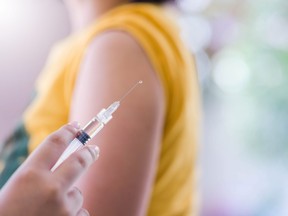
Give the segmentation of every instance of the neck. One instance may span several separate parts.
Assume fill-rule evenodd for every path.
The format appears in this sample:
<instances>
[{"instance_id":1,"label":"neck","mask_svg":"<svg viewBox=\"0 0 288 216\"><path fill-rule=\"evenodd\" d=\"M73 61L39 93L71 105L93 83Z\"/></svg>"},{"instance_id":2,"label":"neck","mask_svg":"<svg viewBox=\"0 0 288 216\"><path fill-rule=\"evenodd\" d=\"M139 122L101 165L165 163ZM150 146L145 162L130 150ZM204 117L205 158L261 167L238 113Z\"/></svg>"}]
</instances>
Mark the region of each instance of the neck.
<instances>
[{"instance_id":1,"label":"neck","mask_svg":"<svg viewBox=\"0 0 288 216\"><path fill-rule=\"evenodd\" d=\"M65 3L67 7L71 24L72 29L72 33L80 30L84 28L90 24L98 18L110 10L118 6L129 2L129 0L65 0Z\"/></svg>"}]
</instances>

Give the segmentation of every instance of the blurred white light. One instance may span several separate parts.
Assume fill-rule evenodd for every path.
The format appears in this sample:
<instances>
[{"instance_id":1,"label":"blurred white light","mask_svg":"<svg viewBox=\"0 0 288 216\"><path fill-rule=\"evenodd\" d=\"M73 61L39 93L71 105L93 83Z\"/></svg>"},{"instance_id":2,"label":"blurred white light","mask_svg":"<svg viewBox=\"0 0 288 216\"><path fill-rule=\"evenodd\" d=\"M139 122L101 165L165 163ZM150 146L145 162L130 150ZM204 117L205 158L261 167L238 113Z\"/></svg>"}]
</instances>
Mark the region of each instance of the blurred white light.
<instances>
[{"instance_id":1,"label":"blurred white light","mask_svg":"<svg viewBox=\"0 0 288 216\"><path fill-rule=\"evenodd\" d=\"M213 77L214 81L220 89L227 93L236 93L240 92L245 89L250 79L250 71L249 67L243 58L241 54L235 51L224 51L220 53L214 58L214 60Z\"/></svg>"},{"instance_id":2,"label":"blurred white light","mask_svg":"<svg viewBox=\"0 0 288 216\"><path fill-rule=\"evenodd\" d=\"M256 27L258 31L259 37L263 39L266 43L275 48L282 50L287 50L288 48L288 19L283 15L277 13L273 13L268 15L259 16L258 20L256 23Z\"/></svg>"},{"instance_id":3,"label":"blurred white light","mask_svg":"<svg viewBox=\"0 0 288 216\"><path fill-rule=\"evenodd\" d=\"M19 23L18 17L17 15L22 12L21 8L22 4L19 8L19 3L18 3L14 1L6 1L0 0L0 23L1 31L8 29L6 28L11 28L11 25L17 25L18 21Z\"/></svg>"},{"instance_id":4,"label":"blurred white light","mask_svg":"<svg viewBox=\"0 0 288 216\"><path fill-rule=\"evenodd\" d=\"M0 96L1 100L0 109L0 113L6 113L0 117L3 124L0 125L0 140L7 136L15 126L20 117L30 98L33 87L33 83L40 71L41 71L49 50L53 44L61 39L68 34L69 28L67 14L63 4L58 1L44 0L0 0L0 90ZM19 96L19 91L22 94Z\"/></svg>"},{"instance_id":5,"label":"blurred white light","mask_svg":"<svg viewBox=\"0 0 288 216\"><path fill-rule=\"evenodd\" d=\"M182 10L186 12L198 12L202 11L207 8L208 5L210 4L211 0L178 0L177 3L178 5L181 9Z\"/></svg>"},{"instance_id":6,"label":"blurred white light","mask_svg":"<svg viewBox=\"0 0 288 216\"><path fill-rule=\"evenodd\" d=\"M181 36L184 41L187 45L190 50L194 53L206 48L210 43L212 34L211 26L207 20L200 16L183 16L179 18L179 24L181 28Z\"/></svg>"},{"instance_id":7,"label":"blurred white light","mask_svg":"<svg viewBox=\"0 0 288 216\"><path fill-rule=\"evenodd\" d=\"M30 1L26 0L19 1L13 0L0 0L0 27L1 31L0 38L0 42L8 46L5 41L11 44L8 45L11 46L13 41L19 40L19 38L27 37L27 33L31 27L31 22L28 21L32 20L36 20L34 22L38 21L37 20L32 14L33 4L31 4L31 0Z\"/></svg>"}]
</instances>

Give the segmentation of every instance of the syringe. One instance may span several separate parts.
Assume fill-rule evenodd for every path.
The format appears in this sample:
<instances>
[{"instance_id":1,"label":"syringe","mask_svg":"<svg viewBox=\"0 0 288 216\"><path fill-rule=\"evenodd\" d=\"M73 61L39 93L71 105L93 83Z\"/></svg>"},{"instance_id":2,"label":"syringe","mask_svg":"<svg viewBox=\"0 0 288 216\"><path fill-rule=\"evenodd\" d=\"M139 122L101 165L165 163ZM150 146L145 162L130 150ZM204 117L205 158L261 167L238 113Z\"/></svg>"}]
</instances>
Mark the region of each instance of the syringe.
<instances>
[{"instance_id":1,"label":"syringe","mask_svg":"<svg viewBox=\"0 0 288 216\"><path fill-rule=\"evenodd\" d=\"M78 150L88 143L91 139L97 135L112 118L112 114L117 110L120 105L120 103L134 88L140 84L144 83L140 80L125 93L119 100L112 103L107 109L103 108L93 119L88 122L84 128L79 131L76 137L69 145L62 154L51 170L52 172L66 159L74 152Z\"/></svg>"}]
</instances>

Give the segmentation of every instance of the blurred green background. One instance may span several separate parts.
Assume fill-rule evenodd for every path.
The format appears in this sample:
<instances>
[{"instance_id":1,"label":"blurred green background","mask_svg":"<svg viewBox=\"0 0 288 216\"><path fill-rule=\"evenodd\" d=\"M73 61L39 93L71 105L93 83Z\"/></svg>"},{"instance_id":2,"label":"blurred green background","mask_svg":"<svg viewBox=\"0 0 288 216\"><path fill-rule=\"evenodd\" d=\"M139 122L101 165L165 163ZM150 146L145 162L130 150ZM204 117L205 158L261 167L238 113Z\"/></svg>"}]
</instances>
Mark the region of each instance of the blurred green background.
<instances>
[{"instance_id":1,"label":"blurred green background","mask_svg":"<svg viewBox=\"0 0 288 216\"><path fill-rule=\"evenodd\" d=\"M179 19L183 27L183 37L190 45L191 51L196 54L202 90L204 114L203 137L200 160L201 171L200 184L203 192L202 203L202 216L288 216L288 210L288 94L288 0L247 0L243 1L231 0L217 0L213 1L205 0L186 0L179 4L183 12Z\"/></svg>"}]
</instances>

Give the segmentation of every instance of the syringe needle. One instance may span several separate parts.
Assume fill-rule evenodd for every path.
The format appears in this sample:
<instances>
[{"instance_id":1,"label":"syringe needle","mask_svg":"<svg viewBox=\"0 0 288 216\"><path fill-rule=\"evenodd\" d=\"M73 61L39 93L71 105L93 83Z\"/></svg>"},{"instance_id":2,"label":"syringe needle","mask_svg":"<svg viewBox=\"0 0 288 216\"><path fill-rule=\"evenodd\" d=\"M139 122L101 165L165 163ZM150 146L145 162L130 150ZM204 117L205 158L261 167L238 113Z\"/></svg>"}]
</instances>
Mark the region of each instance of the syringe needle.
<instances>
[{"instance_id":1,"label":"syringe needle","mask_svg":"<svg viewBox=\"0 0 288 216\"><path fill-rule=\"evenodd\" d=\"M144 81L140 80L135 84L133 84L135 85L131 87L119 100L120 103L123 99L125 99L125 97L131 93L138 85L144 83L142 82Z\"/></svg>"},{"instance_id":2,"label":"syringe needle","mask_svg":"<svg viewBox=\"0 0 288 216\"><path fill-rule=\"evenodd\" d=\"M51 170L52 172L67 158L74 152L78 150L103 129L106 124L112 119L112 114L117 110L119 106L121 101L134 89L140 84L144 83L142 82L144 81L140 80L133 86L121 97L119 101L116 101L110 105L107 109L103 109L84 127L76 137L70 144L62 154L56 163L52 168Z\"/></svg>"}]
</instances>

